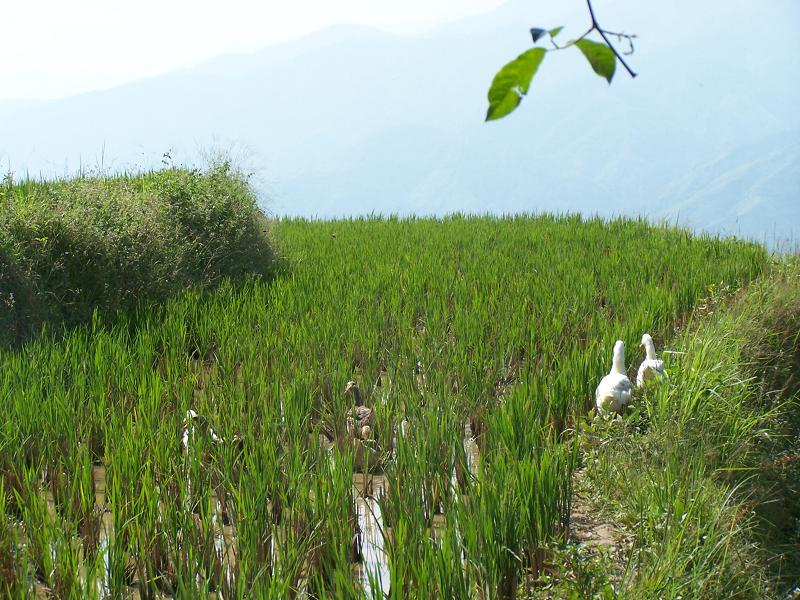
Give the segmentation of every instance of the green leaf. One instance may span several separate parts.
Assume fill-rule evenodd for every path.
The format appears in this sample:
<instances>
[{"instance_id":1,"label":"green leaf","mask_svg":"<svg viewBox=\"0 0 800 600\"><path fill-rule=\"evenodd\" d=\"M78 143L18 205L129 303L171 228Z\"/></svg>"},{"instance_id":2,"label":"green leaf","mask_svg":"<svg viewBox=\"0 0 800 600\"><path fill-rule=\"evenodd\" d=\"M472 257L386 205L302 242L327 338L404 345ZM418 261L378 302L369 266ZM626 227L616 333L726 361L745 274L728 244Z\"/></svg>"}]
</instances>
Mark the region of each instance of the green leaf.
<instances>
[{"instance_id":1,"label":"green leaf","mask_svg":"<svg viewBox=\"0 0 800 600\"><path fill-rule=\"evenodd\" d=\"M531 28L530 31L534 43L537 43L539 39L541 39L547 32L547 30L539 28Z\"/></svg>"},{"instance_id":2,"label":"green leaf","mask_svg":"<svg viewBox=\"0 0 800 600\"><path fill-rule=\"evenodd\" d=\"M605 43L600 43L585 39L581 39L574 43L587 59L595 73L607 80L610 85L615 71L616 63L616 58L612 50Z\"/></svg>"},{"instance_id":3,"label":"green leaf","mask_svg":"<svg viewBox=\"0 0 800 600\"><path fill-rule=\"evenodd\" d=\"M530 82L537 71L546 53L545 48L534 48L527 51L505 65L495 76L488 92L489 107L487 112L486 121L496 120L506 116L515 110L529 90Z\"/></svg>"},{"instance_id":4,"label":"green leaf","mask_svg":"<svg viewBox=\"0 0 800 600\"><path fill-rule=\"evenodd\" d=\"M551 38L555 38L563 29L563 25L549 30L549 32L548 32Z\"/></svg>"}]
</instances>

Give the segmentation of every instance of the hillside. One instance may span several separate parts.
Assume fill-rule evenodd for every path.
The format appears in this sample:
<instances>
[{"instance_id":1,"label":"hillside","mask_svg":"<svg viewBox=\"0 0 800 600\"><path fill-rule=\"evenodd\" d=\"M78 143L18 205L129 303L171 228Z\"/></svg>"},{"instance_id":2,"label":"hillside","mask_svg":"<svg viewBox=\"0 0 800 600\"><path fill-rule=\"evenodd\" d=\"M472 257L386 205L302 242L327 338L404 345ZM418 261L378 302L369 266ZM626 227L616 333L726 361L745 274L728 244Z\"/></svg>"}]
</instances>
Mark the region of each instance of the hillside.
<instances>
[{"instance_id":1,"label":"hillside","mask_svg":"<svg viewBox=\"0 0 800 600\"><path fill-rule=\"evenodd\" d=\"M633 82L621 74L610 88L593 76L578 57L565 52L548 60L523 108L503 123L483 124L486 88L500 65L529 46L528 26L563 24L580 31L585 16L581 10L514 0L492 13L456 22L420 35L404 37L356 27L338 27L248 55L226 56L193 68L117 88L19 109L0 109L0 158L18 173L64 174L80 168L158 167L167 150L178 161L195 161L200 150L232 148L256 174L263 204L277 214L328 217L368 213L440 215L455 211L497 214L554 210L609 216L624 214L679 220L697 228L749 236L770 242L797 237L800 117L794 107L799 105L800 46L793 28L800 15L792 0L738 6L733 14L723 0L698 5L685 0L654 8L627 0L602 5L605 22L621 24L641 37L633 60L642 74ZM741 26L718 23L717 12L724 11Z\"/></svg>"}]
</instances>

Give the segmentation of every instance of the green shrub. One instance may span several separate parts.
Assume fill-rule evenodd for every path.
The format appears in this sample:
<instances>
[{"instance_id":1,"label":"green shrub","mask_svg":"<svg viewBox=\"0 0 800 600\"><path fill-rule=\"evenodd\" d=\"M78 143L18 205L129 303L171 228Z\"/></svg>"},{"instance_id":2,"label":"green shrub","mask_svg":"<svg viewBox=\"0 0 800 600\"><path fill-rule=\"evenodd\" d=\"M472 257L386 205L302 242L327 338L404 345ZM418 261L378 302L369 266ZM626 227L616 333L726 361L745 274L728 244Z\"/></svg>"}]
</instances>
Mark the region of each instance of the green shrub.
<instances>
[{"instance_id":1,"label":"green shrub","mask_svg":"<svg viewBox=\"0 0 800 600\"><path fill-rule=\"evenodd\" d=\"M143 174L93 178L82 177L52 182L5 182L0 189L0 342L19 341L37 333L44 323L70 325L88 320L95 310L107 315L119 310L129 311L142 301L159 301L189 286L213 287L226 277L239 277L248 273L267 275L276 263L268 232L266 217L260 212L247 178L224 162L202 171L175 168Z\"/></svg>"}]
</instances>

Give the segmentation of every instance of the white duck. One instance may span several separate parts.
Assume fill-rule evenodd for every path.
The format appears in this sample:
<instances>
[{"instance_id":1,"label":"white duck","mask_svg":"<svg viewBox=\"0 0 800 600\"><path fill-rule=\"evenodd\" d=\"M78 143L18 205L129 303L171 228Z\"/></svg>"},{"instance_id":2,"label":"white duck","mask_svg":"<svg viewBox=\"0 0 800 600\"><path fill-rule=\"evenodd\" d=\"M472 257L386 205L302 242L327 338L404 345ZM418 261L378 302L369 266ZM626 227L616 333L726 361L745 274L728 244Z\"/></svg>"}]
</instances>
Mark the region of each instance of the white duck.
<instances>
[{"instance_id":1,"label":"white duck","mask_svg":"<svg viewBox=\"0 0 800 600\"><path fill-rule=\"evenodd\" d=\"M631 399L632 385L626 373L624 361L624 344L621 340L617 340L614 346L612 369L600 382L596 390L596 405L600 413L615 412L621 412Z\"/></svg>"},{"instance_id":2,"label":"white duck","mask_svg":"<svg viewBox=\"0 0 800 600\"><path fill-rule=\"evenodd\" d=\"M636 382L637 387L642 387L646 381L656 379L662 377L665 373L662 359L658 359L656 355L654 343L652 338L649 334L645 333L642 338L641 342L641 346L645 348L646 355L645 359L641 364L638 370Z\"/></svg>"},{"instance_id":3,"label":"white duck","mask_svg":"<svg viewBox=\"0 0 800 600\"><path fill-rule=\"evenodd\" d=\"M210 439L213 444L220 444L223 440L217 434L206 418L200 415L192 409L189 409L183 422L182 441L184 452L188 452L190 443L190 439L194 434L196 426L206 431Z\"/></svg>"}]
</instances>

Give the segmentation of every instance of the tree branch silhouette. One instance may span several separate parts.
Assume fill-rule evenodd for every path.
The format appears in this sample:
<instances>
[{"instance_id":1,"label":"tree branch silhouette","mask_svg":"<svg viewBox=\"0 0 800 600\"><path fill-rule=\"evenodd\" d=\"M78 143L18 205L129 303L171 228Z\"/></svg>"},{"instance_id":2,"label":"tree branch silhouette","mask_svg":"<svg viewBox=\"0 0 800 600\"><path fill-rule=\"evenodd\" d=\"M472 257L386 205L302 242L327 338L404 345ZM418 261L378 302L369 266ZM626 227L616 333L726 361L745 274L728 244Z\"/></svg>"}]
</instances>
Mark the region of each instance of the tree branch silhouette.
<instances>
[{"instance_id":1,"label":"tree branch silhouette","mask_svg":"<svg viewBox=\"0 0 800 600\"><path fill-rule=\"evenodd\" d=\"M633 54L635 35L611 31L603 28L599 23L591 0L586 0L592 25L579 37L560 46L555 40L564 27L545 29L537 27L529 29L535 46L508 63L496 73L488 92L489 106L486 117L487 122L503 118L515 110L527 94L532 80L548 52L566 49L573 46L577 47L589 63L594 72L611 83L615 72L616 63L618 60L633 79L637 75L622 56ZM627 52L619 52L608 36L617 38L618 43L627 42L628 46ZM548 49L535 45L547 35L553 48ZM602 43L587 38L595 32L601 37Z\"/></svg>"},{"instance_id":2,"label":"tree branch silhouette","mask_svg":"<svg viewBox=\"0 0 800 600\"><path fill-rule=\"evenodd\" d=\"M632 40L634 36L619 33L617 34L604 30L598 23L592 4L591 0L587 0L587 4L592 22L592 29L589 31L597 30L605 42L632 78L635 78L637 75L629 66L608 38L607 34L614 35L619 38L627 38L630 45L630 53L633 54L633 45Z\"/></svg>"}]
</instances>

